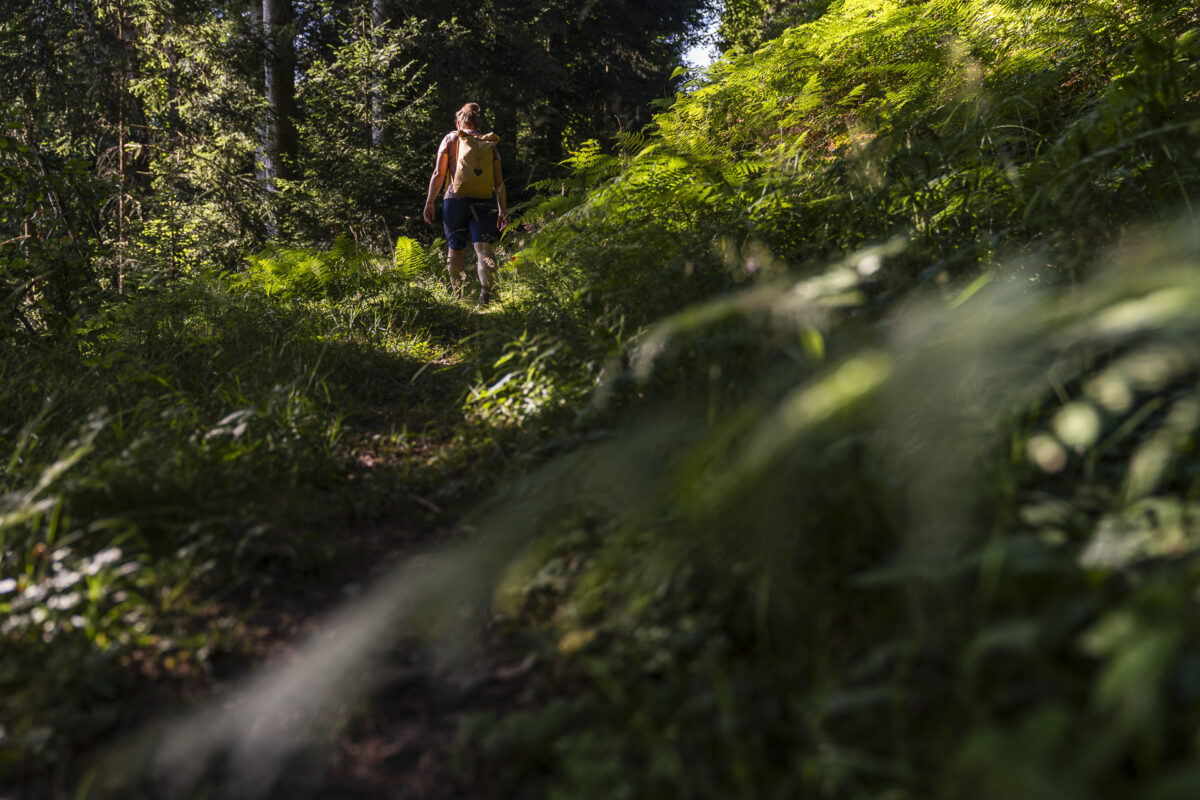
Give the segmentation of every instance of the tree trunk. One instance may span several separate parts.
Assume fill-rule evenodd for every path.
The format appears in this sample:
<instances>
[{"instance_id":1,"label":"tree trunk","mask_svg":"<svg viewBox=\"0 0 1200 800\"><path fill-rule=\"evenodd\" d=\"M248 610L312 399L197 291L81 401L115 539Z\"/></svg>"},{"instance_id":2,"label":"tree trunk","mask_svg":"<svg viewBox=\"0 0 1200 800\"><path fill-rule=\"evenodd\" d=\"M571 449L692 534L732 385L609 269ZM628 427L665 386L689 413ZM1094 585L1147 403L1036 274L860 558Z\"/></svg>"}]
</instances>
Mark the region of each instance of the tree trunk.
<instances>
[{"instance_id":1,"label":"tree trunk","mask_svg":"<svg viewBox=\"0 0 1200 800\"><path fill-rule=\"evenodd\" d=\"M262 151L262 179L269 198L278 193L278 180L288 178L290 165L296 154L296 134L294 124L294 96L295 60L291 24L293 18L291 0L262 0L262 25L266 47L265 56L265 97L267 106ZM277 210L272 200L268 223L268 235L273 238L278 235Z\"/></svg>"},{"instance_id":2,"label":"tree trunk","mask_svg":"<svg viewBox=\"0 0 1200 800\"><path fill-rule=\"evenodd\" d=\"M117 121L118 153L118 193L116 258L113 282L118 293L123 295L126 272L127 228L130 160L127 153L129 122L129 89L133 71L133 56L130 44L131 35L126 22L124 5L119 3L117 7L117 34L121 50L121 76L118 89L118 117Z\"/></svg>"},{"instance_id":3,"label":"tree trunk","mask_svg":"<svg viewBox=\"0 0 1200 800\"><path fill-rule=\"evenodd\" d=\"M165 190L168 196L166 205L168 217L169 245L167 268L168 279L173 282L178 277L179 255L179 222L176 214L179 201L179 152L176 148L175 140L181 128L181 119L179 107L181 93L178 84L179 51L174 34L175 26L174 20L169 10L162 18L163 37L167 44L167 61L168 65L167 84L168 109L165 130L161 132L161 148L167 159Z\"/></svg>"},{"instance_id":4,"label":"tree trunk","mask_svg":"<svg viewBox=\"0 0 1200 800\"><path fill-rule=\"evenodd\" d=\"M254 63L255 68L259 70L264 69L267 41L263 24L263 0L250 0L249 7L252 40L256 47L255 53L264 55L261 59L257 59ZM257 137L258 145L256 150L255 167L255 176L261 185L266 185L266 175L264 167L266 159L265 145L266 139L266 121L265 116L260 120L257 130Z\"/></svg>"},{"instance_id":5,"label":"tree trunk","mask_svg":"<svg viewBox=\"0 0 1200 800\"><path fill-rule=\"evenodd\" d=\"M380 76L376 73L371 90L371 143L374 148L381 148L383 144L383 123L385 111L380 83ZM372 29L371 33L373 44L377 46L379 44L377 32L387 19L386 8L386 0L371 0L371 17Z\"/></svg>"},{"instance_id":6,"label":"tree trunk","mask_svg":"<svg viewBox=\"0 0 1200 800\"><path fill-rule=\"evenodd\" d=\"M31 82L25 85L24 90L25 108L24 143L35 156L40 150L40 142L38 132L37 116L35 112L37 105L37 90L35 85ZM23 255L27 263L32 262L32 255L40 238L40 234L32 216L26 216L23 221L22 240Z\"/></svg>"}]
</instances>

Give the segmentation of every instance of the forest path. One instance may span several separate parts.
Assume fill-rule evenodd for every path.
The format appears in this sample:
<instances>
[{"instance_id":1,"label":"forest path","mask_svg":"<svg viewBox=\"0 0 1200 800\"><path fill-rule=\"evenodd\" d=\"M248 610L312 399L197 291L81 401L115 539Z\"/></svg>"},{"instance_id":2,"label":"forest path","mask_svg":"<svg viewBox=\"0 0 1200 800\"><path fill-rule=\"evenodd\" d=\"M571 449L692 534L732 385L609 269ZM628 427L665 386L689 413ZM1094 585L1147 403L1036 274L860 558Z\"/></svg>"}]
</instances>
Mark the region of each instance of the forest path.
<instances>
[{"instance_id":1,"label":"forest path","mask_svg":"<svg viewBox=\"0 0 1200 800\"><path fill-rule=\"evenodd\" d=\"M418 393L419 405L400 404L376 409L351 427L346 438L350 458L377 484L394 493L397 509L376 523L333 531L335 559L309 581L263 591L248 630L256 639L245 649L262 657L250 674L284 664L302 649L304 641L322 634L334 613L402 571L432 559L463 539L458 520L485 496L506 466L499 446L481 439L465 418L459 401L482 353L476 350L473 359L431 358L413 381L428 380L435 388ZM486 620L473 628L474 640L464 643L471 656L448 664L428 641L404 633L379 662L367 665L366 694L352 702L319 750L301 754L301 759L324 761L324 766L285 771L271 789L271 799L408 798L423 800L493 796L494 790L481 762L463 742L464 725L474 716L535 705L549 690L548 679L512 639ZM497 305L471 315L460 335L477 337L502 309ZM397 441L396 430L407 432Z\"/></svg>"},{"instance_id":2,"label":"forest path","mask_svg":"<svg viewBox=\"0 0 1200 800\"><path fill-rule=\"evenodd\" d=\"M367 660L356 680L367 688L345 699L342 710L328 730L314 731L319 743L296 754L266 796L272 800L364 798L410 798L424 800L490 796L484 775L460 744L464 722L473 714L501 711L524 703L523 678L529 677L535 662L514 654L511 642L487 625L469 645L471 655L466 661L447 665L428 642L402 633L379 660ZM227 686L217 688L217 696L248 691L256 675L286 668L304 655L306 642L337 634L329 622L337 612L403 570L435 557L455 535L449 529L399 530L383 525L345 537L344 559L321 582L292 588L265 601L249 622L246 652L259 654L256 663Z\"/></svg>"},{"instance_id":3,"label":"forest path","mask_svg":"<svg viewBox=\"0 0 1200 800\"><path fill-rule=\"evenodd\" d=\"M542 325L514 307L455 302L436 289L403 297L401 332L383 340L371 326L339 326L332 345L305 339L310 329L299 325L279 333L252 317L231 352L258 355L246 380L278 381L272 370L300 369L294 394L306 412L304 435L286 441L314 452L271 450L250 426L244 445L207 454L204 489L218 499L219 523L202 541L214 555L194 565L169 552L145 612L159 625L93 681L107 680L102 697L74 701L68 713L83 714L93 702L107 715L90 727L64 733L63 757L23 767L12 780L0 773L0 800L58 800L113 797L165 800L208 798L487 797L487 781L474 761L457 747L463 722L476 712L502 712L545 696L537 687L536 666L486 619L471 631L472 656L448 670L428 642L392 620L375 629L380 641L342 652L324 644L354 639L358 611L373 597L394 598L399 574L430 586L457 587L424 566L470 537L459 522L503 481L534 462L521 455L547 433L540 428L529 437L508 419L483 418L466 398L479 381L495 382L495 366L512 340ZM244 740L257 738L274 757L274 731L299 742L279 745L285 756L266 791L240 792L226 787L243 761L256 759ZM237 408L255 408L289 437L296 431L265 411L278 392L268 387L259 401L251 389L231 395ZM275 691L298 672L330 668L298 691ZM305 721L309 685L335 706ZM169 499L197 517L211 510L187 492ZM169 446L185 448L196 439L190 429L170 440ZM196 413L202 431L227 412ZM144 431L161 436L163 415L153 414ZM286 347L259 347L282 339ZM254 446L268 454L254 461ZM133 495L129 502L158 502Z\"/></svg>"}]
</instances>

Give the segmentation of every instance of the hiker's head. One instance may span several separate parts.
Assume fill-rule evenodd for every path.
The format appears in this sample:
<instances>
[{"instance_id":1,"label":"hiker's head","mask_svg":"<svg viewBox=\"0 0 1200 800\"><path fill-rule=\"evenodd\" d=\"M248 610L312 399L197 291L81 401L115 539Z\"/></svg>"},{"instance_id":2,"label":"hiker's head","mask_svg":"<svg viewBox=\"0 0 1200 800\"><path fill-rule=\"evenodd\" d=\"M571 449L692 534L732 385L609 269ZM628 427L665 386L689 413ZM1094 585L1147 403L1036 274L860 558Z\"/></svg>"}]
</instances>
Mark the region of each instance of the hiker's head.
<instances>
[{"instance_id":1,"label":"hiker's head","mask_svg":"<svg viewBox=\"0 0 1200 800\"><path fill-rule=\"evenodd\" d=\"M467 130L479 130L481 126L480 106L476 103L472 102L466 104L456 112L456 121L458 129Z\"/></svg>"}]
</instances>

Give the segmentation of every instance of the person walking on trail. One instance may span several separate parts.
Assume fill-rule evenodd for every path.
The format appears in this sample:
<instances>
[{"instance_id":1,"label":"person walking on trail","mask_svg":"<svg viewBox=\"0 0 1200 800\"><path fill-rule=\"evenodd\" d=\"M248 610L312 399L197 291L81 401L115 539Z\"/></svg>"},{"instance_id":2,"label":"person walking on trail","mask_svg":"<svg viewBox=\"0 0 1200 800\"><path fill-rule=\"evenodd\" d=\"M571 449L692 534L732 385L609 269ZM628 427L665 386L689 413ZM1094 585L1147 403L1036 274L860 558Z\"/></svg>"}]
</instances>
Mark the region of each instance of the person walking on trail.
<instances>
[{"instance_id":1,"label":"person walking on trail","mask_svg":"<svg viewBox=\"0 0 1200 800\"><path fill-rule=\"evenodd\" d=\"M499 231L508 224L506 193L498 151L495 145L500 139L495 133L481 134L480 105L468 102L456 114L456 130L446 135L441 141L430 181L423 215L426 222L433 225L435 217L435 198L445 182L447 186L442 205L444 230L449 249L448 264L451 285L455 295L462 298L464 290L464 266L467 242L473 243L477 259L477 271L481 289L478 303L485 306L490 300L495 267L494 244L499 239Z\"/></svg>"}]
</instances>

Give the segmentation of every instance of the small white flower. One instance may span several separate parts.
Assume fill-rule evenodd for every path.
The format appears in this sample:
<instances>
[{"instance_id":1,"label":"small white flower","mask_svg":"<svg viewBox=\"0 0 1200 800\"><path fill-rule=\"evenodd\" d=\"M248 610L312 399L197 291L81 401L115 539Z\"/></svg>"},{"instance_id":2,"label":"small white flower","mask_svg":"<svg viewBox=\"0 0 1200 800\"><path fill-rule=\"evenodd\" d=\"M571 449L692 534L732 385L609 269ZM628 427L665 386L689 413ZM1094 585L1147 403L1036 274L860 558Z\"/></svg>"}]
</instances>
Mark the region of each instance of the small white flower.
<instances>
[{"instance_id":1,"label":"small white flower","mask_svg":"<svg viewBox=\"0 0 1200 800\"><path fill-rule=\"evenodd\" d=\"M80 602L81 596L77 591L52 597L47 601L47 605L51 608L57 610L66 610L72 608Z\"/></svg>"},{"instance_id":2,"label":"small white flower","mask_svg":"<svg viewBox=\"0 0 1200 800\"><path fill-rule=\"evenodd\" d=\"M60 590L68 588L76 584L83 577L80 572L71 570L57 574L52 578L52 582L55 588Z\"/></svg>"},{"instance_id":3,"label":"small white flower","mask_svg":"<svg viewBox=\"0 0 1200 800\"><path fill-rule=\"evenodd\" d=\"M101 566L104 566L115 562L121 558L123 554L121 549L117 547L110 547L97 553L93 558L93 562Z\"/></svg>"}]
</instances>

